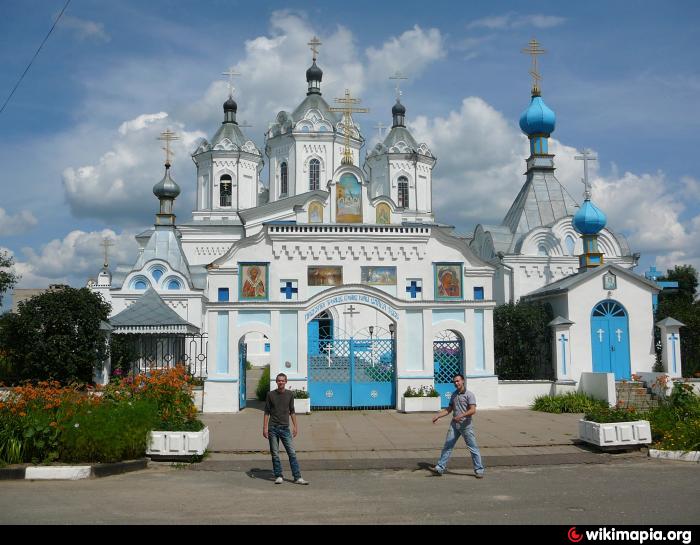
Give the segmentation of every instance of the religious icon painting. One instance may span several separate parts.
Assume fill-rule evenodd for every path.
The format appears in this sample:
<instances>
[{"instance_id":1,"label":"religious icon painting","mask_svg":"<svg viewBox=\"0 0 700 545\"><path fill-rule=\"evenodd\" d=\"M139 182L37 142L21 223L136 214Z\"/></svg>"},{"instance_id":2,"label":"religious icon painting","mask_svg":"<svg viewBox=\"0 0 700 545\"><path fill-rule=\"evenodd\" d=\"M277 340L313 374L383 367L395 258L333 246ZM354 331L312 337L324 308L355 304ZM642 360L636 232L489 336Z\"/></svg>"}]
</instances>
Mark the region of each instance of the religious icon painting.
<instances>
[{"instance_id":1,"label":"religious icon painting","mask_svg":"<svg viewBox=\"0 0 700 545\"><path fill-rule=\"evenodd\" d=\"M435 279L435 299L462 299L462 263L434 263Z\"/></svg>"},{"instance_id":2,"label":"religious icon painting","mask_svg":"<svg viewBox=\"0 0 700 545\"><path fill-rule=\"evenodd\" d=\"M604 290L615 290L617 287L617 279L615 274L609 272L603 275L603 286Z\"/></svg>"},{"instance_id":3,"label":"religious icon painting","mask_svg":"<svg viewBox=\"0 0 700 545\"><path fill-rule=\"evenodd\" d=\"M308 286L339 286L343 284L342 277L342 266L310 266L308 269L307 276Z\"/></svg>"},{"instance_id":4,"label":"religious icon painting","mask_svg":"<svg viewBox=\"0 0 700 545\"><path fill-rule=\"evenodd\" d=\"M389 224L390 222L391 215L389 206L385 203L379 203L376 208L376 224Z\"/></svg>"},{"instance_id":5,"label":"religious icon painting","mask_svg":"<svg viewBox=\"0 0 700 545\"><path fill-rule=\"evenodd\" d=\"M268 300L268 263L239 263L239 300Z\"/></svg>"},{"instance_id":6,"label":"religious icon painting","mask_svg":"<svg viewBox=\"0 0 700 545\"><path fill-rule=\"evenodd\" d=\"M336 186L336 220L340 223L362 223L361 185L354 175L347 173L341 176Z\"/></svg>"},{"instance_id":7,"label":"religious icon painting","mask_svg":"<svg viewBox=\"0 0 700 545\"><path fill-rule=\"evenodd\" d=\"M309 206L308 211L309 223L323 223L323 207L321 203L314 201Z\"/></svg>"},{"instance_id":8,"label":"religious icon painting","mask_svg":"<svg viewBox=\"0 0 700 545\"><path fill-rule=\"evenodd\" d=\"M380 267L370 266L364 267L361 267L361 282L366 285L385 286L395 286L397 282L396 279L396 267L386 267L384 266Z\"/></svg>"}]
</instances>

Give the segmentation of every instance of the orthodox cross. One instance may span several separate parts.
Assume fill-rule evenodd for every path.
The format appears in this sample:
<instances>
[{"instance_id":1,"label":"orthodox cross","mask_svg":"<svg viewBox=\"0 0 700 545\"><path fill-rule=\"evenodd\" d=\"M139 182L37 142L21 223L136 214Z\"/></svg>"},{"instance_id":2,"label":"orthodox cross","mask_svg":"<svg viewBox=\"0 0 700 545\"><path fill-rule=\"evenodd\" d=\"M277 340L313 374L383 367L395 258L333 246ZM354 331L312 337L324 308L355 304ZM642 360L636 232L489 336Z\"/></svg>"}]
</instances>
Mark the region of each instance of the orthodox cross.
<instances>
[{"instance_id":1,"label":"orthodox cross","mask_svg":"<svg viewBox=\"0 0 700 545\"><path fill-rule=\"evenodd\" d=\"M380 141L383 137L383 129L387 128L385 127L387 126L380 122L376 124L374 128L376 128L378 131Z\"/></svg>"},{"instance_id":2,"label":"orthodox cross","mask_svg":"<svg viewBox=\"0 0 700 545\"><path fill-rule=\"evenodd\" d=\"M599 342L603 343L603 333L605 333L606 332L602 329L599 329L595 332L598 333L599 338Z\"/></svg>"},{"instance_id":3,"label":"orthodox cross","mask_svg":"<svg viewBox=\"0 0 700 545\"><path fill-rule=\"evenodd\" d=\"M396 71L394 75L389 77L388 79L392 80L396 80L396 97L398 101L402 95L402 93L400 89L400 80L407 80L408 78L403 75L400 71Z\"/></svg>"},{"instance_id":4,"label":"orthodox cross","mask_svg":"<svg viewBox=\"0 0 700 545\"><path fill-rule=\"evenodd\" d=\"M352 335L353 329L353 324L352 319L355 314L359 314L359 310L358 312L353 305L348 305L347 310L342 313L349 316L350 324L349 330Z\"/></svg>"},{"instance_id":5,"label":"orthodox cross","mask_svg":"<svg viewBox=\"0 0 700 545\"><path fill-rule=\"evenodd\" d=\"M314 63L317 59L318 53L318 46L322 45L322 42L314 35L310 42L306 44L311 47L310 48L313 54L313 59Z\"/></svg>"},{"instance_id":6,"label":"orthodox cross","mask_svg":"<svg viewBox=\"0 0 700 545\"><path fill-rule=\"evenodd\" d=\"M562 355L563 373L565 376L566 372L566 342L568 342L568 340L564 334L562 333L559 340L561 344Z\"/></svg>"},{"instance_id":7,"label":"orthodox cross","mask_svg":"<svg viewBox=\"0 0 700 545\"><path fill-rule=\"evenodd\" d=\"M108 247L113 246L116 244L109 239L105 237L101 245L104 247L104 268L107 269L109 265L108 258Z\"/></svg>"},{"instance_id":8,"label":"orthodox cross","mask_svg":"<svg viewBox=\"0 0 700 545\"><path fill-rule=\"evenodd\" d=\"M369 109L356 107L352 106L361 102L361 100L356 98L352 98L348 89L346 89L344 98L334 98L335 102L343 106L329 108L330 111L343 113L343 121L345 137L345 147L341 163L345 165L353 165L352 154L350 148L350 141L351 131L350 126L353 125L351 113L368 113Z\"/></svg>"},{"instance_id":9,"label":"orthodox cross","mask_svg":"<svg viewBox=\"0 0 700 545\"><path fill-rule=\"evenodd\" d=\"M529 41L527 48L521 50L521 52L531 55L532 59L532 66L529 72L533 79L533 86L532 90L533 94L540 94L540 88L539 84L542 79L537 66L537 56L545 53L546 51L540 47L540 43L534 38Z\"/></svg>"},{"instance_id":10,"label":"orthodox cross","mask_svg":"<svg viewBox=\"0 0 700 545\"><path fill-rule=\"evenodd\" d=\"M672 345L673 361L673 372L676 373L676 341L680 338L674 333L668 336L671 341Z\"/></svg>"},{"instance_id":11,"label":"orthodox cross","mask_svg":"<svg viewBox=\"0 0 700 545\"><path fill-rule=\"evenodd\" d=\"M591 194L590 188L590 184L588 178L588 162L591 161L597 160L596 156L592 154L591 150L587 149L583 149L585 150L578 152L582 154L574 157L577 160L582 160L584 164L584 177L582 181L585 187L585 191L584 196L586 200L590 200Z\"/></svg>"},{"instance_id":12,"label":"orthodox cross","mask_svg":"<svg viewBox=\"0 0 700 545\"><path fill-rule=\"evenodd\" d=\"M228 76L229 97L232 97L233 93L235 89L233 86L233 77L236 76L240 76L240 73L237 72L233 70L233 67L230 67L227 71L223 72L222 71L222 75Z\"/></svg>"},{"instance_id":13,"label":"orthodox cross","mask_svg":"<svg viewBox=\"0 0 700 545\"><path fill-rule=\"evenodd\" d=\"M166 153L166 165L170 166L170 158L173 153L170 147L170 142L177 140L181 138L167 128L164 132L163 131L157 139L163 141L167 144L162 148Z\"/></svg>"},{"instance_id":14,"label":"orthodox cross","mask_svg":"<svg viewBox=\"0 0 700 545\"><path fill-rule=\"evenodd\" d=\"M619 344L621 341L621 336L623 332L619 327L616 331L615 330L617 336L618 342Z\"/></svg>"}]
</instances>

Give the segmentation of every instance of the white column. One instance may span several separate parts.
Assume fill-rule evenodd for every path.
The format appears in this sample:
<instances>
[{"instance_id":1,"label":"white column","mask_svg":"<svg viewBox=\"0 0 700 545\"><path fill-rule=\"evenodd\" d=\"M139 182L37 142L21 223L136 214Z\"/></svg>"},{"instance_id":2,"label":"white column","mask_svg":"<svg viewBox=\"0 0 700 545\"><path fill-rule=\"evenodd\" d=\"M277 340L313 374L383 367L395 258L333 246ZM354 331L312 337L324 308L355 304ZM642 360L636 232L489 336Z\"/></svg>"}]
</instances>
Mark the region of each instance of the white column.
<instances>
[{"instance_id":1,"label":"white column","mask_svg":"<svg viewBox=\"0 0 700 545\"><path fill-rule=\"evenodd\" d=\"M670 317L656 323L660 329L662 346L662 361L664 372L668 374L670 378L678 378L682 377L682 367L680 345L680 327L686 325Z\"/></svg>"},{"instance_id":2,"label":"white column","mask_svg":"<svg viewBox=\"0 0 700 545\"><path fill-rule=\"evenodd\" d=\"M571 381L574 375L572 358L570 329L574 322L558 316L555 320L551 321L548 325L552 328L553 340L552 352L553 356L553 363L555 380L560 381Z\"/></svg>"}]
</instances>

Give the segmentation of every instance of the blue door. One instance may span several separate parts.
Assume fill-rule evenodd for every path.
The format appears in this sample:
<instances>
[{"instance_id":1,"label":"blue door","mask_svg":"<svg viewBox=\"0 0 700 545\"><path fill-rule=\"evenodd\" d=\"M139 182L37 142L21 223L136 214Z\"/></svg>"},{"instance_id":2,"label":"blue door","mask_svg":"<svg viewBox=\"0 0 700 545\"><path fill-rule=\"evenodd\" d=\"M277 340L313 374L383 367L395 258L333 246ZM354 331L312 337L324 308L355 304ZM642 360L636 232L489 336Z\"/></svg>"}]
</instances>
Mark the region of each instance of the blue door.
<instances>
[{"instance_id":1,"label":"blue door","mask_svg":"<svg viewBox=\"0 0 700 545\"><path fill-rule=\"evenodd\" d=\"M449 334L444 340L434 340L433 345L434 373L434 378L435 388L440 395L442 408L447 407L455 388L452 382L455 374L463 374L463 340L454 334Z\"/></svg>"},{"instance_id":2,"label":"blue door","mask_svg":"<svg viewBox=\"0 0 700 545\"><path fill-rule=\"evenodd\" d=\"M617 301L608 300L600 303L593 309L591 320L591 335L593 366L593 372L613 372L616 380L629 380L631 377L628 316L624 308Z\"/></svg>"},{"instance_id":3,"label":"blue door","mask_svg":"<svg viewBox=\"0 0 700 545\"><path fill-rule=\"evenodd\" d=\"M239 409L242 409L246 407L246 375L247 345L244 343L240 343L239 346Z\"/></svg>"},{"instance_id":4,"label":"blue door","mask_svg":"<svg viewBox=\"0 0 700 545\"><path fill-rule=\"evenodd\" d=\"M315 335L316 327L309 324L308 364L309 390L312 407L355 408L394 408L396 396L394 345L394 339L336 339L329 337L316 339Z\"/></svg>"}]
</instances>

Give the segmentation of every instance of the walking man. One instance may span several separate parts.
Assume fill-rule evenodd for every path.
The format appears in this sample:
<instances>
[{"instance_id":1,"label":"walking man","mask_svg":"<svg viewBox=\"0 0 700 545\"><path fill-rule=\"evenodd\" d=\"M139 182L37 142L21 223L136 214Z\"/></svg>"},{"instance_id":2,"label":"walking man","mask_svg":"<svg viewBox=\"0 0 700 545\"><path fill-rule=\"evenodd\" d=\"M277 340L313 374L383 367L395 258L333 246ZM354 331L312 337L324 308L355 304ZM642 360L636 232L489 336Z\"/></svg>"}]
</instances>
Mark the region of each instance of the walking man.
<instances>
[{"instance_id":1,"label":"walking man","mask_svg":"<svg viewBox=\"0 0 700 545\"><path fill-rule=\"evenodd\" d=\"M279 455L279 443L282 442L288 456L295 484L308 485L307 481L302 478L301 473L294 448L292 438L297 436L298 429L294 405L293 393L286 389L287 377L283 372L276 376L277 389L267 393L266 401L264 410L263 435L269 442L276 485L284 482L281 462ZM290 415L293 427L290 435L289 423Z\"/></svg>"},{"instance_id":2,"label":"walking man","mask_svg":"<svg viewBox=\"0 0 700 545\"><path fill-rule=\"evenodd\" d=\"M464 376L459 373L452 378L456 389L453 393L448 407L441 410L432 420L433 424L443 417L453 412L453 417L445 440L440 459L436 465L428 468L435 476L442 476L455 446L460 436L463 437L471 454L472 461L476 478L483 478L485 469L482 463L480 452L475 438L472 421L472 417L476 412L476 400L473 392L466 390Z\"/></svg>"}]
</instances>

